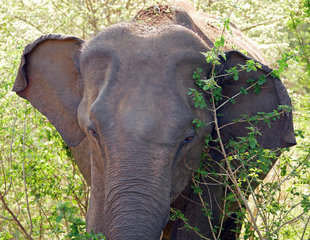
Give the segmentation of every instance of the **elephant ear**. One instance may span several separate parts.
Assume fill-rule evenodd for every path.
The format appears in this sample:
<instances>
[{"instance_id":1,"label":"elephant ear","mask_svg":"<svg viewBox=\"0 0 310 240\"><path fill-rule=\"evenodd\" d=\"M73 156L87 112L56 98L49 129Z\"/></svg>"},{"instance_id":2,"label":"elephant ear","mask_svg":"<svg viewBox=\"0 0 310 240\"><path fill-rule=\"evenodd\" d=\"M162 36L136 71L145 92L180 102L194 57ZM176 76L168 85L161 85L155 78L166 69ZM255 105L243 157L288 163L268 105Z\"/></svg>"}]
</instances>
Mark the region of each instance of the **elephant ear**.
<instances>
[{"instance_id":1,"label":"elephant ear","mask_svg":"<svg viewBox=\"0 0 310 240\"><path fill-rule=\"evenodd\" d=\"M43 36L27 46L24 50L16 79L12 90L16 92L21 97L26 99L47 118L56 128L66 143L70 146L75 146L79 144L85 136L84 132L79 127L77 119L77 108L81 100L81 96L79 92L78 79L78 72L77 68L78 64L79 51L83 42L82 40L75 37L50 34L50 35Z\"/></svg>"},{"instance_id":2,"label":"elephant ear","mask_svg":"<svg viewBox=\"0 0 310 240\"><path fill-rule=\"evenodd\" d=\"M230 101L218 109L218 121L220 129L220 133L224 143L226 143L231 139L247 136L248 132L249 123L241 122L231 124L234 120L244 118L244 115L253 116L259 113L270 113L278 109L278 105L284 105L291 106L291 101L285 87L280 79L271 77L272 70L266 66L262 65L263 68L248 72L245 70L239 72L239 79L235 80L232 75L227 75L228 70L236 66L240 71L241 65L245 65L250 58L237 51L230 51L226 53L226 60L222 59L222 64L217 71L218 76L223 76L219 81L222 91L223 99L219 106L227 99L237 95L234 103ZM293 128L292 113L284 110L280 115L280 117L275 119L270 119L270 125L263 121L259 121L254 125L259 131L262 134L256 138L261 147L269 149L288 147L296 144ZM260 81L261 86L259 88L256 86L244 91L260 79L264 79L261 76L265 76L266 82Z\"/></svg>"}]
</instances>

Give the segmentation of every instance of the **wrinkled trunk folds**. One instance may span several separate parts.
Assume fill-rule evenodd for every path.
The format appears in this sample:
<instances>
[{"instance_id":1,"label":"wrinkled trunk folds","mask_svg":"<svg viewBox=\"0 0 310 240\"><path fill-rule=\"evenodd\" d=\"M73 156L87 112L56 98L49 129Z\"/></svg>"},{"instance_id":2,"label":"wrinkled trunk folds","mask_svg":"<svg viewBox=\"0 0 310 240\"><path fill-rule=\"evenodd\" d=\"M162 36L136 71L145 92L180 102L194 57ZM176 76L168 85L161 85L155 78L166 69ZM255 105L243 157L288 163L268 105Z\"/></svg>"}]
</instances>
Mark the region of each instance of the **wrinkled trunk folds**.
<instances>
[{"instance_id":1,"label":"wrinkled trunk folds","mask_svg":"<svg viewBox=\"0 0 310 240\"><path fill-rule=\"evenodd\" d=\"M118 157L108 159L105 174L105 201L104 208L105 230L108 240L159 240L161 232L169 218L170 196L170 179L166 173L168 168L161 163L166 162L159 159L152 159L152 157L142 158L137 153L135 157Z\"/></svg>"},{"instance_id":2,"label":"wrinkled trunk folds","mask_svg":"<svg viewBox=\"0 0 310 240\"><path fill-rule=\"evenodd\" d=\"M160 207L154 198L141 193L138 194L133 192L131 193L124 193L124 196L119 196L111 205L107 205L106 217L108 217L106 228L107 236L109 240L119 240L123 239L134 240L159 240L161 232L166 223L169 211L169 208L163 204Z\"/></svg>"}]
</instances>

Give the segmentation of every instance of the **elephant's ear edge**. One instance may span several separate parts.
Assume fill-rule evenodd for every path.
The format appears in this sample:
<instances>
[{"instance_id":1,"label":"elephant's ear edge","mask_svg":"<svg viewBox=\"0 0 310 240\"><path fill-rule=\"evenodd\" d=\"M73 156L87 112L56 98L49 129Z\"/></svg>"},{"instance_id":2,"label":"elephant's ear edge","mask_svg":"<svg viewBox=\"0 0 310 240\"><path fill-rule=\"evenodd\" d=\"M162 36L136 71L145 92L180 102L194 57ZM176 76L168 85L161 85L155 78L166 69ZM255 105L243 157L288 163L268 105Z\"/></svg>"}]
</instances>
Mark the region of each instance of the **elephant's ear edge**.
<instances>
[{"instance_id":1,"label":"elephant's ear edge","mask_svg":"<svg viewBox=\"0 0 310 240\"><path fill-rule=\"evenodd\" d=\"M293 117L292 110L290 111L285 111L285 116L287 120L284 127L286 134L284 137L285 142L286 142L291 146L296 145L295 134L294 135ZM281 83L280 79L274 78L274 83L276 88L281 105L285 105L291 107L292 107L291 100L288 96L288 93L282 82Z\"/></svg>"},{"instance_id":2,"label":"elephant's ear edge","mask_svg":"<svg viewBox=\"0 0 310 240\"><path fill-rule=\"evenodd\" d=\"M21 92L25 90L28 84L28 81L26 72L25 68L26 60L26 56L36 47L41 43L44 41L49 40L76 40L81 46L84 42L82 39L72 36L56 34L49 34L47 35L43 35L31 43L26 46L22 54L21 61L15 81L13 86L12 91L16 92L19 96L23 97L21 93Z\"/></svg>"},{"instance_id":3,"label":"elephant's ear edge","mask_svg":"<svg viewBox=\"0 0 310 240\"><path fill-rule=\"evenodd\" d=\"M281 120L278 120L278 125L273 127L277 127L281 133L279 136L283 139L276 144L262 144L264 148L279 148L288 147L296 145L296 141L294 133L293 120L292 111L288 111L286 110L281 117ZM261 69L257 70L265 73L263 74L268 75L269 81L272 81L275 89L275 93L277 94L278 101L278 105L286 105L291 107L291 100L285 87L280 79L271 76L272 69L258 61L254 59L253 60L261 65ZM231 67L237 64L231 62L239 61L236 59L243 59L244 62L253 58L251 58L236 50L232 50L225 53L226 57L224 58L220 56L221 65L216 67L216 72L225 75L225 71ZM219 85L223 85L223 83L233 77L229 76L224 76L219 81ZM247 76L248 73L245 72L241 74ZM267 128L267 132L272 131ZM235 82L234 80L230 82ZM242 80L245 81L245 79Z\"/></svg>"},{"instance_id":4,"label":"elephant's ear edge","mask_svg":"<svg viewBox=\"0 0 310 240\"><path fill-rule=\"evenodd\" d=\"M296 145L296 142L294 133L293 120L293 116L292 111L285 111L284 114L286 118L284 129L285 129L286 134L284 137L284 141L290 146ZM285 87L280 79L275 77L271 77L275 86L278 96L280 103L280 105L285 105L291 107L292 107L291 99L290 98L286 88ZM226 52L226 56L230 56L231 55L236 54L240 55L247 60L253 59L251 58L238 51L234 50L233 50ZM254 61L262 65L261 69L266 73L268 75L274 70L272 69L266 65L254 59Z\"/></svg>"},{"instance_id":5,"label":"elephant's ear edge","mask_svg":"<svg viewBox=\"0 0 310 240\"><path fill-rule=\"evenodd\" d=\"M26 99L38 110L47 117L49 121L53 124L64 140L69 146L76 146L82 141L86 134L79 127L77 119L77 108L80 101L81 97L78 91L78 72L75 60L84 41L76 37L63 35L50 34L48 35L44 35L26 46L21 57L21 61L12 91L16 92L21 97ZM49 66L44 69L36 69L36 65L32 64L33 58L36 58L37 49L44 48L48 41L54 41L60 44L67 42L70 46L70 55L66 55L66 63L69 67L63 79L56 76L44 75L44 72L52 73L53 63L58 61L50 59L48 54L42 58L42 62L49 60ZM59 89L59 86L64 80L67 85L75 86L74 89ZM49 99L44 95L51 95L51 99ZM58 63L58 67L62 68L61 63ZM59 51L59 54L66 54ZM52 69L47 69L50 65ZM67 96L72 93L72 96ZM37 59L36 61L40 63Z\"/></svg>"}]
</instances>

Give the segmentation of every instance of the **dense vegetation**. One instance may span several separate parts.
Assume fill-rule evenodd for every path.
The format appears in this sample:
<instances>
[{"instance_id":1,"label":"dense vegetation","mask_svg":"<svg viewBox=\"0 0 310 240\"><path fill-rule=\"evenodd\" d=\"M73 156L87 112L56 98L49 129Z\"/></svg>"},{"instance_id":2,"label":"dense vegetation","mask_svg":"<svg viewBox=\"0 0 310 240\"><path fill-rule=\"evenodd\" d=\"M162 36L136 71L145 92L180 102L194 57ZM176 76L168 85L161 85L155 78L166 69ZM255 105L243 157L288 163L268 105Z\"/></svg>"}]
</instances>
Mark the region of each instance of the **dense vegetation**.
<instances>
[{"instance_id":1,"label":"dense vegetation","mask_svg":"<svg viewBox=\"0 0 310 240\"><path fill-rule=\"evenodd\" d=\"M84 239L97 238L92 234L85 234L85 219L90 189L80 175L68 149L52 125L27 102L16 96L11 90L24 46L43 34L58 33L73 35L88 40L103 28L114 23L130 19L140 9L153 3L149 1L95 0L33 0L23 1L19 0L1 1L0 15L1 52L0 67L0 221L0 239ZM292 98L295 128L298 144L288 152L284 153L261 187L260 192L252 201L256 208L245 209L255 218L248 217L244 225L242 235L244 239L257 237L263 239L308 239L310 235L310 169L310 53L310 0L293 1L285 0L274 1L270 0L256 1L252 0L226 1L215 0L203 1L195 0L194 5L199 10L220 16L224 19L228 16L242 31L247 36L255 41L268 60L270 66L278 70ZM183 218L190 229L200 232L185 221L182 213L172 210L174 218ZM201 167L197 174L205 175ZM199 187L193 183L199 194Z\"/></svg>"}]
</instances>

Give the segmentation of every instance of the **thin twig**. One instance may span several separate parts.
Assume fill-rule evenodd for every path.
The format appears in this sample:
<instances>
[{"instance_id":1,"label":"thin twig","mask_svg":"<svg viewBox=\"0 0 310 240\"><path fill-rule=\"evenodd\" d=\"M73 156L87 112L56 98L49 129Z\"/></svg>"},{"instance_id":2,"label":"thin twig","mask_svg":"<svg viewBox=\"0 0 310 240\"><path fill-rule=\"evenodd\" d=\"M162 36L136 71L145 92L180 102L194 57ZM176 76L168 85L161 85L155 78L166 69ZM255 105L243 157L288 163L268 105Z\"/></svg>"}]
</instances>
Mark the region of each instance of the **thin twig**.
<instances>
[{"instance_id":1,"label":"thin twig","mask_svg":"<svg viewBox=\"0 0 310 240\"><path fill-rule=\"evenodd\" d=\"M15 215L18 219L19 214L20 216L21 210L21 206L19 197L19 193L18 195L17 192L14 187L14 185L12 185L12 189L14 193L16 202L15 205L16 206L18 207L18 211L19 212L15 213Z\"/></svg>"},{"instance_id":2,"label":"thin twig","mask_svg":"<svg viewBox=\"0 0 310 240\"><path fill-rule=\"evenodd\" d=\"M41 30L40 26L37 26L35 25L31 22L19 16L15 15L13 17L24 22L29 25L33 27L37 30L42 34L46 34L45 33L43 30Z\"/></svg>"},{"instance_id":3,"label":"thin twig","mask_svg":"<svg viewBox=\"0 0 310 240\"><path fill-rule=\"evenodd\" d=\"M26 178L25 165L26 156L25 149L25 136L26 130L27 114L25 114L24 124L23 139L23 161L22 165L23 175L24 189L25 193L25 197L27 208L28 215L30 223L30 233L28 234L32 235L32 231L33 227L32 219L30 210L28 197L27 186Z\"/></svg>"},{"instance_id":4,"label":"thin twig","mask_svg":"<svg viewBox=\"0 0 310 240\"><path fill-rule=\"evenodd\" d=\"M0 192L0 201L1 201L3 205L5 210L12 216L13 220L17 225L20 229L24 235L28 240L33 240L33 238L28 233L23 226L20 221L19 221L15 215L8 206L4 198L4 197Z\"/></svg>"},{"instance_id":5,"label":"thin twig","mask_svg":"<svg viewBox=\"0 0 310 240\"><path fill-rule=\"evenodd\" d=\"M211 221L210 217L207 213L206 216L207 214L207 217L209 224L212 235L214 239L215 240L217 239L215 235L215 232L213 230L213 225ZM202 197L200 193L199 192L197 193L202 205L205 212L206 213L208 212L208 210ZM193 176L192 181L195 187L197 188L198 186L196 182L195 181L195 177L193 173Z\"/></svg>"},{"instance_id":6,"label":"thin twig","mask_svg":"<svg viewBox=\"0 0 310 240\"><path fill-rule=\"evenodd\" d=\"M293 222L305 214L305 212L303 212L294 218L288 221L281 224L277 229L272 232L272 234L274 234L278 232L282 227L288 224Z\"/></svg>"},{"instance_id":7,"label":"thin twig","mask_svg":"<svg viewBox=\"0 0 310 240\"><path fill-rule=\"evenodd\" d=\"M250 187L250 192L252 195L253 201L255 205L257 212L258 210L257 215L262 217L263 221L263 223L268 232L270 232L270 229L268 228L267 221L263 215L261 214L261 210L258 205L258 201L255 195L255 192L252 187L250 182L249 181L247 177L246 179L248 186L249 189ZM242 162L241 160L241 163L244 169L246 170L246 168ZM255 218L253 219L256 223L257 220L257 217L253 217ZM248 192L248 188L247 191L245 192Z\"/></svg>"},{"instance_id":8,"label":"thin twig","mask_svg":"<svg viewBox=\"0 0 310 240\"><path fill-rule=\"evenodd\" d=\"M13 219L5 217L1 215L0 214L0 218L7 221L13 221Z\"/></svg>"},{"instance_id":9,"label":"thin twig","mask_svg":"<svg viewBox=\"0 0 310 240\"><path fill-rule=\"evenodd\" d=\"M131 1L132 0L127 0L127 2L125 7L128 11Z\"/></svg>"},{"instance_id":10,"label":"thin twig","mask_svg":"<svg viewBox=\"0 0 310 240\"><path fill-rule=\"evenodd\" d=\"M253 25L245 28L241 29L241 32L247 31L256 27L264 25L273 23L284 19L285 18L287 17L282 17L277 19L267 21Z\"/></svg>"},{"instance_id":11,"label":"thin twig","mask_svg":"<svg viewBox=\"0 0 310 240\"><path fill-rule=\"evenodd\" d=\"M212 240L208 238L207 238L197 231L195 228L191 228L191 230L195 232L201 239L208 240ZM174 214L176 214L176 211L172 208L170 208L170 211ZM182 217L181 220L182 220L184 224L188 225L188 224Z\"/></svg>"},{"instance_id":12,"label":"thin twig","mask_svg":"<svg viewBox=\"0 0 310 240\"><path fill-rule=\"evenodd\" d=\"M194 203L196 205L203 206L201 204L185 196L181 193L180 196L190 202Z\"/></svg>"},{"instance_id":13,"label":"thin twig","mask_svg":"<svg viewBox=\"0 0 310 240\"><path fill-rule=\"evenodd\" d=\"M17 112L15 115L15 118L13 122L12 130L11 134L10 149L9 162L10 160L10 167L12 170L13 166L12 162L13 160L13 154L12 156L13 146L14 138L15 126L17 119ZM8 193L12 185L12 177L10 177L10 181L9 185L6 189L6 190L3 195L3 197Z\"/></svg>"},{"instance_id":14,"label":"thin twig","mask_svg":"<svg viewBox=\"0 0 310 240\"><path fill-rule=\"evenodd\" d=\"M45 212L43 207L42 206L40 202L40 199L38 202L39 207L43 213L43 214L45 217L47 221L51 228L51 229L55 229L54 228L48 217ZM60 240L60 238L57 232L58 231L54 231L54 233L55 233L58 240Z\"/></svg>"},{"instance_id":15,"label":"thin twig","mask_svg":"<svg viewBox=\"0 0 310 240\"><path fill-rule=\"evenodd\" d=\"M227 202L227 186L225 185L224 197L224 201L223 206L221 209L222 214L220 223L219 230L217 237L217 239L219 239L222 231L223 230L224 218L225 214L225 210ZM218 204L216 200L215 198L216 203ZM225 180L227 180L226 178ZM226 177L227 179L227 176Z\"/></svg>"},{"instance_id":16,"label":"thin twig","mask_svg":"<svg viewBox=\"0 0 310 240\"><path fill-rule=\"evenodd\" d=\"M239 196L242 200L243 204L245 205L248 210L250 217L253 223L253 226L255 230L258 234L260 239L264 240L263 239L263 237L261 234L259 229L254 220L254 217L248 204L248 202L241 190L231 168L229 161L227 157L226 151L223 143L222 140L218 123L215 105L215 101L212 93L212 104L214 113L213 114L215 123L215 127L219 141L222 153L228 169L229 175L229 177L233 183L236 189Z\"/></svg>"},{"instance_id":17,"label":"thin twig","mask_svg":"<svg viewBox=\"0 0 310 240\"><path fill-rule=\"evenodd\" d=\"M308 161L310 157L310 152L305 158L304 160L300 162L297 166L293 168L289 174L277 185L278 186L274 188L274 190L271 195L272 195L276 192L274 191L278 191L278 190L282 185L285 182L292 177L294 172L307 161ZM268 203L269 204L271 200L271 198ZM301 168L300 171L302 170Z\"/></svg>"},{"instance_id":18,"label":"thin twig","mask_svg":"<svg viewBox=\"0 0 310 240\"><path fill-rule=\"evenodd\" d=\"M310 221L310 216L309 216L304 228L303 231L301 238L301 240L304 239L304 236L306 232L307 227Z\"/></svg>"},{"instance_id":19,"label":"thin twig","mask_svg":"<svg viewBox=\"0 0 310 240\"><path fill-rule=\"evenodd\" d=\"M243 93L239 92L238 93L231 97L227 100L222 103L222 104L217 107L216 106L216 111L217 111L226 104L232 100L230 99L234 99ZM246 87L246 91L247 91L259 83L257 82L253 84L247 88Z\"/></svg>"}]
</instances>

